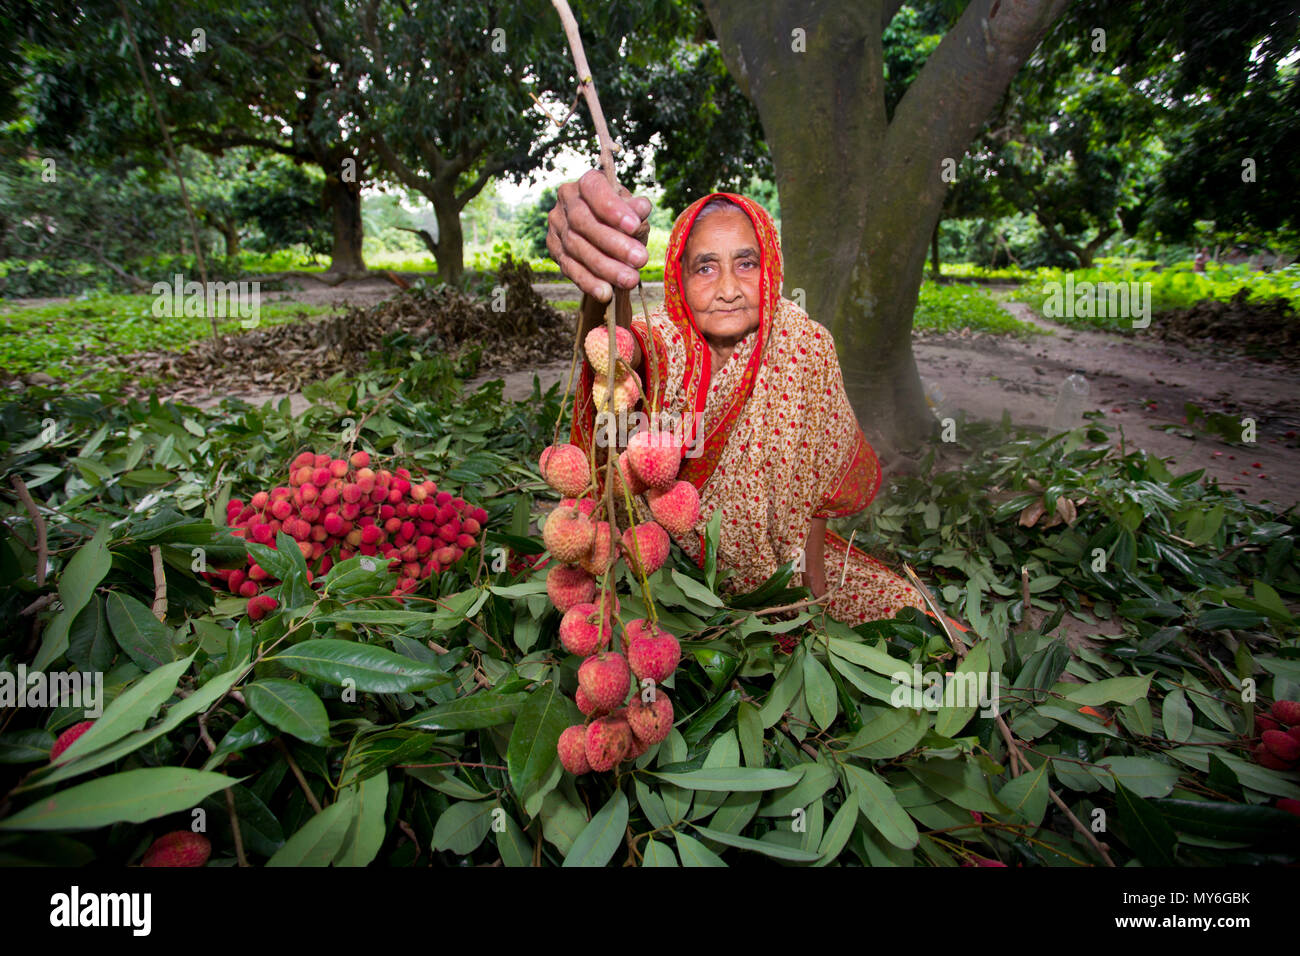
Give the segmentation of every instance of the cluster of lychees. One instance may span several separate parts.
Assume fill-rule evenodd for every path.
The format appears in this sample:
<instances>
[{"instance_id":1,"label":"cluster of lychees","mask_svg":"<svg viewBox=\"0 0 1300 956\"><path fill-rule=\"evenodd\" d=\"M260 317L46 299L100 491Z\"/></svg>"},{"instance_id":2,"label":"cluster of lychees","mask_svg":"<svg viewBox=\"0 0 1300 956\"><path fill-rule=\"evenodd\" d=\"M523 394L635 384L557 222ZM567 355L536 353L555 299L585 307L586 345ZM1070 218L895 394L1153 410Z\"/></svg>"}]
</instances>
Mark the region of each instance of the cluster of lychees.
<instances>
[{"instance_id":1,"label":"cluster of lychees","mask_svg":"<svg viewBox=\"0 0 1300 956\"><path fill-rule=\"evenodd\" d=\"M433 481L414 478L407 468L372 470L369 453L360 450L346 460L309 452L302 452L292 463L289 485L254 494L247 503L233 498L226 507L231 534L275 548L279 531L294 538L308 564L308 582L328 572L334 563L358 555L383 556L401 577L391 596L400 597L416 589L421 581L450 567L475 544L488 513L437 487ZM221 578L232 592L249 599L248 614L256 621L278 606L274 598L260 592L278 582L250 556L247 569L210 571L209 579Z\"/></svg>"},{"instance_id":2,"label":"cluster of lychees","mask_svg":"<svg viewBox=\"0 0 1300 956\"><path fill-rule=\"evenodd\" d=\"M1260 741L1254 749L1255 760L1262 766L1278 770L1293 770L1300 766L1300 702L1284 700L1275 702L1268 715L1262 715L1256 718L1256 725L1261 732Z\"/></svg>"},{"instance_id":3,"label":"cluster of lychees","mask_svg":"<svg viewBox=\"0 0 1300 956\"><path fill-rule=\"evenodd\" d=\"M666 432L644 431L633 436L616 460L614 497L643 496L654 520L633 524L616 541L610 521L601 519L589 460L581 448L570 444L548 447L541 456L540 471L549 485L565 496L543 525L543 541L557 562L547 576L547 595L562 613L559 638L566 651L585 658L578 671L576 704L590 722L566 728L556 745L563 765L569 772L609 771L625 760L634 759L667 736L673 725L673 704L658 686L676 670L682 652L677 638L645 619L632 620L623 627L622 652L609 650L618 601L607 582L598 598L598 575L608 581L620 558L637 574L647 576L663 566L670 555L670 534L689 534L700 518L699 494L690 482L676 480L683 452L679 436ZM614 412L629 412L641 399L640 380L626 364L632 359L633 339L625 328L615 334L619 357ZM597 410L608 411L609 336L605 328L596 328L585 338L585 352L597 376L593 396Z\"/></svg>"}]
</instances>

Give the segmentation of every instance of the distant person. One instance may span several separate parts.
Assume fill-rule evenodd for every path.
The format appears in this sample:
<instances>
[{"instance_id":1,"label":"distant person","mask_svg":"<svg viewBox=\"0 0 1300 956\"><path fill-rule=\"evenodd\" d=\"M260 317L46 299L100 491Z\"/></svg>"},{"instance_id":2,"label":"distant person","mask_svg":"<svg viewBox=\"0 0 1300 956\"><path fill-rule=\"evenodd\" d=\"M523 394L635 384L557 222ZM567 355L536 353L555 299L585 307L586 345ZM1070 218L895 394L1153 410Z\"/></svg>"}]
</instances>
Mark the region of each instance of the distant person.
<instances>
[{"instance_id":1,"label":"distant person","mask_svg":"<svg viewBox=\"0 0 1300 956\"><path fill-rule=\"evenodd\" d=\"M1202 273L1206 272L1206 263L1209 257L1207 247L1201 247L1194 259L1194 271Z\"/></svg>"}]
</instances>

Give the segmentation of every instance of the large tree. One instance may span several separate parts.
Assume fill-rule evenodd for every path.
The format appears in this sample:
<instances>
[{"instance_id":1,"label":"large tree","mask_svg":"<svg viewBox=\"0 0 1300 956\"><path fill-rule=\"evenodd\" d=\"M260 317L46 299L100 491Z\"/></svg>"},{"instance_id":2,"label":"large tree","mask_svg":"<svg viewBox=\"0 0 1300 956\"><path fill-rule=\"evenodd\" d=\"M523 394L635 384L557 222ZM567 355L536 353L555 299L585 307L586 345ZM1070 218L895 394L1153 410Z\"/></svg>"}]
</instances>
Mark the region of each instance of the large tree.
<instances>
[{"instance_id":1,"label":"large tree","mask_svg":"<svg viewBox=\"0 0 1300 956\"><path fill-rule=\"evenodd\" d=\"M704 0L729 70L758 110L774 162L782 212L787 291L802 287L810 315L830 327L837 343L847 391L863 427L885 455L917 447L934 430L911 349L911 326L927 252L948 188L945 171L956 165L1017 72L1067 5L1067 0L973 0L962 11L891 112L887 109L882 34L902 5L901 0L821 0L794 8L777 0Z\"/></svg>"}]
</instances>

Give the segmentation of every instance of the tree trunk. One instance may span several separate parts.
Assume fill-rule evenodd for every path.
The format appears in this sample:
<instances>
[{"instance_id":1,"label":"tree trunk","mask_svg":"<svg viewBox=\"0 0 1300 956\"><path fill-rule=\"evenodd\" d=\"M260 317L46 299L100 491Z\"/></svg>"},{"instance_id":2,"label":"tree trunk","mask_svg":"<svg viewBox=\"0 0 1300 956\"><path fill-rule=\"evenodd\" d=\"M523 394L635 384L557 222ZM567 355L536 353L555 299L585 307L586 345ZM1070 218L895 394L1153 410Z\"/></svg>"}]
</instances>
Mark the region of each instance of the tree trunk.
<instances>
[{"instance_id":1,"label":"tree trunk","mask_svg":"<svg viewBox=\"0 0 1300 956\"><path fill-rule=\"evenodd\" d=\"M225 243L226 258L231 261L238 256L240 243L238 225L228 222L221 225L220 230L223 236Z\"/></svg>"},{"instance_id":2,"label":"tree trunk","mask_svg":"<svg viewBox=\"0 0 1300 956\"><path fill-rule=\"evenodd\" d=\"M912 352L910 332L929 242L937 227L947 186L941 175L945 159L958 160L1012 78L1066 4L1066 0L1035 0L1014 4L996 0L972 0L888 119L884 101L882 30L901 4L879 0L826 0L794 8L777 0L704 0L728 69L758 110L774 161L782 213L787 295L802 287L810 316L830 328L836 344L848 395L864 430L883 458L917 449L934 429Z\"/></svg>"},{"instance_id":3,"label":"tree trunk","mask_svg":"<svg viewBox=\"0 0 1300 956\"><path fill-rule=\"evenodd\" d=\"M438 237L434 252L438 271L439 281L458 286L462 281L464 273L464 251L463 232L460 217L460 205L453 191L431 187L423 192L434 207L438 228Z\"/></svg>"},{"instance_id":4,"label":"tree trunk","mask_svg":"<svg viewBox=\"0 0 1300 956\"><path fill-rule=\"evenodd\" d=\"M329 272L344 275L364 274L366 270L362 252L363 224L361 213L361 192L359 183L345 182L335 173L327 173L324 188L324 204L332 210L333 226L333 242Z\"/></svg>"}]
</instances>

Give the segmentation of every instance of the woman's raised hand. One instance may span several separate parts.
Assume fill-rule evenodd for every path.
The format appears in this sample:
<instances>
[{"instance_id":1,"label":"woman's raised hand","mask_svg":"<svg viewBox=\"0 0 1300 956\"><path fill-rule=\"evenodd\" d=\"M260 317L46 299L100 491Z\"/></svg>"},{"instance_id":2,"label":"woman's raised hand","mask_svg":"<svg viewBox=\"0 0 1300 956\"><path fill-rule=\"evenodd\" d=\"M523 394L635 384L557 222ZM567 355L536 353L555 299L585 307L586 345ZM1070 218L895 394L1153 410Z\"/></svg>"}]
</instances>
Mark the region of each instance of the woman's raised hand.
<instances>
[{"instance_id":1,"label":"woman's raised hand","mask_svg":"<svg viewBox=\"0 0 1300 956\"><path fill-rule=\"evenodd\" d=\"M547 247L564 274L585 293L605 302L612 300L614 286L630 289L636 287L639 278L637 270L649 260L645 243L649 234L650 201L644 197L635 197L623 186L610 184L603 172L594 168L575 181L561 185L557 191L557 203L549 215Z\"/></svg>"}]
</instances>

